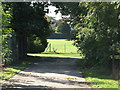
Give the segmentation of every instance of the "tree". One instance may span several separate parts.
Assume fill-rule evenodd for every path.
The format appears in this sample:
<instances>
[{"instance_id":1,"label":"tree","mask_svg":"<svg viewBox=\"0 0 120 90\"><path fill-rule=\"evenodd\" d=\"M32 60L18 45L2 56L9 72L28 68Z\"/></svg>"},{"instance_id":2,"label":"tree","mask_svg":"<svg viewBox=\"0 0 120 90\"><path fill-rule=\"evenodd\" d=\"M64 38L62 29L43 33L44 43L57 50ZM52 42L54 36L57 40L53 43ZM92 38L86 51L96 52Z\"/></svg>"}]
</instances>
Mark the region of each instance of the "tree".
<instances>
[{"instance_id":1,"label":"tree","mask_svg":"<svg viewBox=\"0 0 120 90\"><path fill-rule=\"evenodd\" d=\"M1 61L0 63L4 64L9 63L11 63L13 61L10 57L12 54L12 52L10 48L9 47L9 38L13 37L12 36L13 31L10 27L11 13L8 11L11 11L11 8L7 9L9 8L6 8L6 4L5 6L4 4L0 3L0 9L1 7L0 11L2 15L2 20L1 18L2 23L1 21L2 25L2 28L0 30L0 34L3 34L1 35L0 36L1 41L0 44L1 51L0 49L1 57L0 55Z\"/></svg>"},{"instance_id":2,"label":"tree","mask_svg":"<svg viewBox=\"0 0 120 90\"><path fill-rule=\"evenodd\" d=\"M28 39L28 43L26 44L28 44L27 48L27 52L30 53L39 53L44 52L46 47L47 47L48 43L46 39L38 37L36 35L32 35L27 38Z\"/></svg>"},{"instance_id":3,"label":"tree","mask_svg":"<svg viewBox=\"0 0 120 90\"><path fill-rule=\"evenodd\" d=\"M45 18L46 16L48 23L49 21L50 27L50 29L53 31L51 32L55 32L56 26L55 25L56 21L53 17L49 16L46 15Z\"/></svg>"},{"instance_id":4,"label":"tree","mask_svg":"<svg viewBox=\"0 0 120 90\"><path fill-rule=\"evenodd\" d=\"M36 2L32 4L31 2L21 2L17 3L19 2L9 3L5 2L5 3L2 4L6 6L5 7L4 11L8 10L9 14L10 12L11 18L11 22L9 27L10 27L15 31L16 45L17 49L16 50L17 55L16 64L18 61L19 63L21 59L22 61L24 57L25 58L27 54L27 37L31 36L29 35L34 35L34 34L38 37L44 41L46 40L47 36L49 36L49 35L51 31L49 29L49 23L47 21L45 17L45 14L44 7L48 5L45 3L40 3Z\"/></svg>"},{"instance_id":5,"label":"tree","mask_svg":"<svg viewBox=\"0 0 120 90\"><path fill-rule=\"evenodd\" d=\"M120 36L119 24L120 22L119 18L120 10L119 12L120 6L120 2L95 2L89 3L85 2L81 2L79 3L64 3L58 4L60 3L55 3L56 5L63 14L70 14L71 18L71 24L74 26L76 35L75 46L77 46L79 50L81 50L84 55L88 60L85 62L88 64L90 64L86 66L98 64L99 65L109 65L111 68L111 56L114 52L118 51L118 48L117 48L120 42L119 38ZM70 7L74 5L76 7ZM75 13L76 12L78 13Z\"/></svg>"},{"instance_id":6,"label":"tree","mask_svg":"<svg viewBox=\"0 0 120 90\"><path fill-rule=\"evenodd\" d=\"M67 25L67 22L62 22L58 25L57 30L57 32L65 33L66 34L70 34L71 29L68 23Z\"/></svg>"},{"instance_id":7,"label":"tree","mask_svg":"<svg viewBox=\"0 0 120 90\"><path fill-rule=\"evenodd\" d=\"M90 59L86 62L89 63L91 65L97 64L100 65L104 65L112 67L111 66L111 56L115 51L116 53L116 48L113 46L116 46L119 42L120 44L119 35L119 17L118 19L119 13L118 15L119 11L118 3L108 3L106 2L102 3L98 2L100 3L81 3L84 7L89 8L86 17L85 17L82 18L82 23L76 25L76 29L77 33L76 35L77 39L75 43L75 44L83 53L87 59Z\"/></svg>"}]
</instances>

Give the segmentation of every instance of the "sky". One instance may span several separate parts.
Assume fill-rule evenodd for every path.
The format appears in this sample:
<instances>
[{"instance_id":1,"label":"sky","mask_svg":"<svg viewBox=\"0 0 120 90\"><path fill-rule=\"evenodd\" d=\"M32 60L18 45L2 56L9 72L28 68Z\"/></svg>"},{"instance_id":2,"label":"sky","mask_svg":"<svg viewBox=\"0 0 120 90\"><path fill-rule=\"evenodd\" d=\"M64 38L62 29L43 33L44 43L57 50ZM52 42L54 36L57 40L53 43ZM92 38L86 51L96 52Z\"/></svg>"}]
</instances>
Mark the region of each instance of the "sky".
<instances>
[{"instance_id":1,"label":"sky","mask_svg":"<svg viewBox=\"0 0 120 90\"><path fill-rule=\"evenodd\" d=\"M57 8L54 6L50 6L48 7L49 9L49 13L45 15L47 15L53 17L55 17L56 20L62 19L62 13L61 15L60 10L57 14L54 12Z\"/></svg>"}]
</instances>

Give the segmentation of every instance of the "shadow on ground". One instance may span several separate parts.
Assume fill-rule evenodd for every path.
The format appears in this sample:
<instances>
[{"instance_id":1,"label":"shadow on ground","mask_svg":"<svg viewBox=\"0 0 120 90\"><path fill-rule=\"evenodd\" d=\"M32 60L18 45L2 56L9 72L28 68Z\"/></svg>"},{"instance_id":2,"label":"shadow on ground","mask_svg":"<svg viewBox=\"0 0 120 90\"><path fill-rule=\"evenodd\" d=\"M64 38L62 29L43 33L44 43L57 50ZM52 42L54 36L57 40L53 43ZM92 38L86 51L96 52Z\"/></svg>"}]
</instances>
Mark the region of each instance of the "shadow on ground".
<instances>
[{"instance_id":1,"label":"shadow on ground","mask_svg":"<svg viewBox=\"0 0 120 90\"><path fill-rule=\"evenodd\" d=\"M20 89L21 88L25 90L30 90L28 89L33 90L30 88L40 88L38 89L42 88L46 88L45 89L49 88L49 90L52 88L46 85L34 85L32 84L44 82L50 83L54 83L57 84L55 83L62 85L72 85L76 84L80 86L81 87L85 87L85 85L90 84L89 82L85 82L83 78L82 79L82 74L77 66L75 64L77 59L78 60L82 60L78 58L67 58L63 57L65 58L59 57L44 57L32 56L28 56L28 59L25 59L31 62L34 62L34 64L33 64L29 67L24 70L24 72L20 72L16 78L16 79L14 78L7 80L11 83L7 85L5 85L4 83L3 88L2 90L12 90L12 88L16 88L16 87ZM81 82L79 79L78 81L75 79L80 78L81 78ZM22 79L22 78L26 78L27 79ZM38 80L39 82L35 81ZM28 78L29 76L29 80Z\"/></svg>"},{"instance_id":2,"label":"shadow on ground","mask_svg":"<svg viewBox=\"0 0 120 90\"><path fill-rule=\"evenodd\" d=\"M87 82L81 79L82 80L76 80L76 78L82 78L83 76L79 69L80 68L75 65L75 64L77 60L83 60L85 59L75 58L70 58L66 57L68 58L62 57L47 57L31 56L27 56L29 57L25 60L28 61L33 62L35 63L31 65L31 66L24 70L26 72L20 72L19 75L20 78L24 78L25 76L25 78L29 77L30 79L26 81L24 80L20 80L17 76L17 79L11 79L7 80L12 84L5 84L3 85L3 89L1 90L17 90L15 89L22 90L53 90L53 88L45 85L33 85L31 84L37 83L34 78L39 81L39 80L42 82L37 82L39 83L43 82L56 83L64 85L73 85L77 84L78 85L83 89L84 86L85 88L85 85L90 85L91 83L95 83L97 82ZM62 77L64 78L67 80L61 79L62 78L58 76L60 75L67 76L67 75L70 77ZM102 78L100 77L90 75L90 77L91 77ZM103 82L99 82L99 83L96 84L104 84ZM70 89L74 90L76 89L72 88ZM30 74L30 73L34 73L35 74ZM81 88L77 89L80 90ZM50 76L50 77L47 76L51 75ZM54 76L55 74L56 76ZM55 77L57 76L57 78ZM105 79L104 77L103 79ZM87 89L86 87L85 89Z\"/></svg>"}]
</instances>

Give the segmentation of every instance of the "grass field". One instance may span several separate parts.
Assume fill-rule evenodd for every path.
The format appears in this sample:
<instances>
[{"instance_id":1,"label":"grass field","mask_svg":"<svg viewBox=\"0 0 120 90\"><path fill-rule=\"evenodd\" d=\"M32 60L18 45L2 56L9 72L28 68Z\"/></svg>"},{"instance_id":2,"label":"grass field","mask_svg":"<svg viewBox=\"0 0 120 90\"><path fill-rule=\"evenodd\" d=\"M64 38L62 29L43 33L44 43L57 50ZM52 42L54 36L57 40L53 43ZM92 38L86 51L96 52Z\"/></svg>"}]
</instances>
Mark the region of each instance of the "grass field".
<instances>
[{"instance_id":1,"label":"grass field","mask_svg":"<svg viewBox=\"0 0 120 90\"><path fill-rule=\"evenodd\" d=\"M29 53L28 55L32 56L36 56L49 57L81 57L83 56L78 53L77 52L77 48L73 45L74 41L69 41L65 39L49 39L47 40L49 44L48 45L48 46L45 51L46 52L44 52L40 54L38 54L34 53L36 54L31 53L33 54Z\"/></svg>"},{"instance_id":2,"label":"grass field","mask_svg":"<svg viewBox=\"0 0 120 90\"><path fill-rule=\"evenodd\" d=\"M80 58L84 56L80 54L76 51L78 51L76 47L73 45L74 41L69 41L66 39L47 39L48 43L49 43L47 48L46 48L45 52L44 52L40 54L34 53L36 54L30 53L27 54L31 56L35 56L50 57L80 57Z\"/></svg>"},{"instance_id":3,"label":"grass field","mask_svg":"<svg viewBox=\"0 0 120 90\"><path fill-rule=\"evenodd\" d=\"M65 39L48 39L49 44L51 44L51 51L56 50L57 53L77 53L77 49L74 45L73 47L73 42L75 41L69 41ZM49 47L45 50L49 51L50 51L50 47ZM48 49L49 50L47 50L47 49Z\"/></svg>"}]
</instances>

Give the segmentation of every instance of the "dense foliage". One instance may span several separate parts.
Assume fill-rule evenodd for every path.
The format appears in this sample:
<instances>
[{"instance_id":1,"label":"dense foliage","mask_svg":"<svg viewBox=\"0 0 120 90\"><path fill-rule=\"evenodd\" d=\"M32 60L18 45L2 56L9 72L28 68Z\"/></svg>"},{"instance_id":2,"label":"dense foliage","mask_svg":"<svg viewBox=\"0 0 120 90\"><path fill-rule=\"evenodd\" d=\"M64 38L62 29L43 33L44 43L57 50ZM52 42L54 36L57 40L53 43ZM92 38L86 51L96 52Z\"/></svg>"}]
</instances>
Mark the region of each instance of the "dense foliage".
<instances>
[{"instance_id":1,"label":"dense foliage","mask_svg":"<svg viewBox=\"0 0 120 90\"><path fill-rule=\"evenodd\" d=\"M109 3L105 2L107 3L81 3L81 5L85 7L87 10L88 11L85 17L82 17L80 21L82 21L82 23L79 23L75 25L76 32L77 32L76 36L77 40L75 41L75 45L80 49L88 60L87 63L89 63L89 65L93 65L97 63L97 64L102 65L110 65L111 67L111 58L114 53L117 52L117 46L120 42L119 38L120 34L119 25L119 13L120 6L119 8L119 3Z\"/></svg>"},{"instance_id":2,"label":"dense foliage","mask_svg":"<svg viewBox=\"0 0 120 90\"><path fill-rule=\"evenodd\" d=\"M2 4L0 5L1 9L0 10L2 11L0 11L2 15L2 20L1 18L2 24L2 28L0 30L2 32L0 32L2 35L0 37L1 37L0 40L1 38L1 43L0 44L2 45L1 48L2 53L1 51L2 56L2 60L1 63L9 63L7 62L11 63L12 59L11 60L10 56L12 52L10 48L9 47L9 38L13 37L12 36L12 32L14 31L10 28L10 22L11 18L10 20L11 16L11 15L9 11L11 11L10 7L9 9L6 9L5 5ZM4 10L5 9L7 10Z\"/></svg>"},{"instance_id":3,"label":"dense foliage","mask_svg":"<svg viewBox=\"0 0 120 90\"><path fill-rule=\"evenodd\" d=\"M57 27L57 32L65 33L66 34L70 34L71 29L69 25L69 24L66 23L68 22L61 22Z\"/></svg>"},{"instance_id":4,"label":"dense foliage","mask_svg":"<svg viewBox=\"0 0 120 90\"><path fill-rule=\"evenodd\" d=\"M120 29L119 31L120 25L120 16L119 18L120 12L120 2L92 2L86 3L88 2L83 2L77 3L78 2L74 3L53 3L58 7L61 12L66 15L70 14L71 21L71 25L74 26L76 39L74 44L78 47L78 48L84 55L86 59L86 60L83 61L84 65L88 66L92 66L96 64L98 65L111 66L111 63L112 55L114 55L114 53L118 52L119 47L120 43ZM76 7L70 7L74 5Z\"/></svg>"},{"instance_id":5,"label":"dense foliage","mask_svg":"<svg viewBox=\"0 0 120 90\"><path fill-rule=\"evenodd\" d=\"M56 25L55 25L57 21L58 20L56 20L52 17L47 15L44 17L46 17L49 24L49 26L51 30L51 32L56 32Z\"/></svg>"},{"instance_id":6,"label":"dense foliage","mask_svg":"<svg viewBox=\"0 0 120 90\"><path fill-rule=\"evenodd\" d=\"M12 20L12 27L13 27L15 31L22 33L24 29L24 33L26 33L30 35L30 34L34 34L40 37L43 37L44 34L44 37L48 36L50 31L49 30L49 24L46 19L45 17L45 13L44 9L45 5L41 3L36 3L38 2L31 4L31 2L22 2L20 3L12 3L13 7L13 16L14 18Z\"/></svg>"},{"instance_id":7,"label":"dense foliage","mask_svg":"<svg viewBox=\"0 0 120 90\"><path fill-rule=\"evenodd\" d=\"M84 55L86 59L85 63L88 67L88 65L92 66L96 64L102 65L110 65L111 67L111 62L112 56L114 53L119 52L120 38L120 29L119 31L120 25L119 26L120 20L120 2L95 2L90 3L84 2L76 3L78 2L74 3L56 3L52 4L59 8L58 10L59 10L65 15L66 15L70 14L70 17L71 21L69 21L72 27L74 27L75 31L74 32L76 37L75 44L78 48ZM16 36L16 40L19 57L23 58L25 54L26 56L27 50L26 52L27 44L24 42L27 42L27 37L32 37L36 36L33 40L31 46L28 47L33 47L32 44L37 46L36 50L40 44L40 42L44 42L44 50L47 45L46 39L49 35L50 33L49 24L45 16L45 12L44 10L47 5L46 3L33 3L27 2L21 3L23 2L19 3L4 3L3 5L4 9L2 13L3 15L3 29L2 27L4 37L3 44L5 43L6 43L6 37L10 36L14 33L10 33L14 31ZM59 26L60 27L64 27L65 31L65 27L64 25L68 26L68 25L64 23ZM9 47L7 45L9 44L5 44L4 47L5 48ZM19 53L23 53L21 56ZM62 32L64 31L59 30L57 30ZM73 6L75 7L70 7ZM8 49L3 49L6 50Z\"/></svg>"},{"instance_id":8,"label":"dense foliage","mask_svg":"<svg viewBox=\"0 0 120 90\"><path fill-rule=\"evenodd\" d=\"M37 37L36 35L32 35L28 37L28 41L27 52L30 53L39 53L44 52L48 44L47 40L44 38Z\"/></svg>"},{"instance_id":9,"label":"dense foliage","mask_svg":"<svg viewBox=\"0 0 120 90\"><path fill-rule=\"evenodd\" d=\"M3 4L2 2L3 11L2 16L3 14L3 22L2 20L3 26L2 31L4 36L2 42L3 40L3 57L8 59L10 57L11 58L15 60L15 63L18 63L22 61L26 57L27 53L27 37L34 35L36 35L36 37L39 37L41 41L44 46L45 47L46 47L47 43L46 39L49 35L51 31L49 29L49 24L46 19L45 17L45 13L44 9L47 5L46 3L38 2L33 3L29 2L8 2L4 2ZM10 52L7 51L11 48L12 50L10 51L14 54L10 55ZM13 37L8 39L6 38L10 36L12 36ZM45 48L44 49L42 50L43 52ZM40 46L39 48L41 48ZM9 61L11 61L10 59ZM10 43L7 43L8 42ZM9 54L9 57L8 56Z\"/></svg>"}]
</instances>

